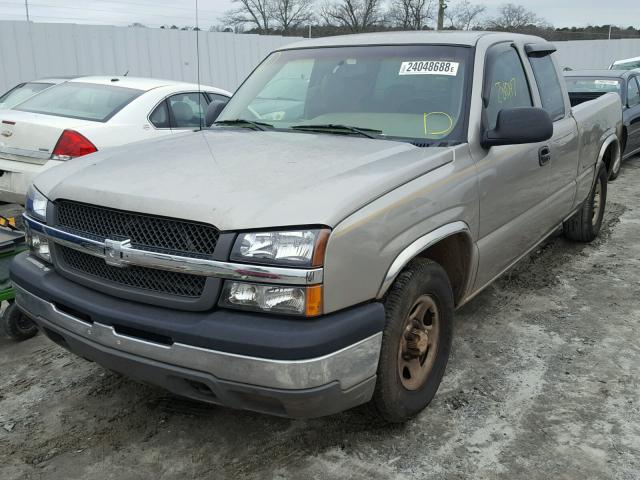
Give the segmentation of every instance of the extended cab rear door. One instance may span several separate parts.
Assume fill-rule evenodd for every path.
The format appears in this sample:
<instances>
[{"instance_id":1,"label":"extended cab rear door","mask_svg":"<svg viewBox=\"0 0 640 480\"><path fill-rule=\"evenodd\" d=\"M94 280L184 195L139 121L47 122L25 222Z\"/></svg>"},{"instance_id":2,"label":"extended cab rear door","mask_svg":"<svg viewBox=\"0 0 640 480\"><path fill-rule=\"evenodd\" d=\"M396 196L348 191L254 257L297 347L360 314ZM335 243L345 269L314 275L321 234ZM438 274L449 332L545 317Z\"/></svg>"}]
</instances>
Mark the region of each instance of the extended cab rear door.
<instances>
[{"instance_id":1,"label":"extended cab rear door","mask_svg":"<svg viewBox=\"0 0 640 480\"><path fill-rule=\"evenodd\" d=\"M548 148L547 167L549 171L549 181L548 214L554 221L559 222L565 219L572 209L577 186L576 181L578 166L578 135L577 124L571 114L571 109L565 84L560 74L554 58L555 47L549 43L525 44L525 50L535 81L534 86L537 90L540 103L536 105L546 110L554 124L554 135L548 142Z\"/></svg>"}]
</instances>

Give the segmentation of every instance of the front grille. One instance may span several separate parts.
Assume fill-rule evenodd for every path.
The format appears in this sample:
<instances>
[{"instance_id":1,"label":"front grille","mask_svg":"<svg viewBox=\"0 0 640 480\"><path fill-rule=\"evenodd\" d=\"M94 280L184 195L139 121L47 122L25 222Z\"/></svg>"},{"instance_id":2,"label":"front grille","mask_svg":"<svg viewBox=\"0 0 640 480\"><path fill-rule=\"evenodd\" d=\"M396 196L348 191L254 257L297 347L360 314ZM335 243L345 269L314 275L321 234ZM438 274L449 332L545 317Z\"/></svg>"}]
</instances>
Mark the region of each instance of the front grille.
<instances>
[{"instance_id":1,"label":"front grille","mask_svg":"<svg viewBox=\"0 0 640 480\"><path fill-rule=\"evenodd\" d=\"M176 296L197 298L201 296L206 282L206 277L176 272L167 271L135 266L120 268L106 264L104 259L69 248L58 244L55 251L60 254L63 264L77 272L128 287Z\"/></svg>"},{"instance_id":2,"label":"front grille","mask_svg":"<svg viewBox=\"0 0 640 480\"><path fill-rule=\"evenodd\" d=\"M75 234L103 242L106 238L114 240L130 240L133 247L139 249L193 257L208 257L213 254L219 237L219 231L214 226L194 222L131 212L101 207L64 200L56 202L56 225Z\"/></svg>"}]
</instances>

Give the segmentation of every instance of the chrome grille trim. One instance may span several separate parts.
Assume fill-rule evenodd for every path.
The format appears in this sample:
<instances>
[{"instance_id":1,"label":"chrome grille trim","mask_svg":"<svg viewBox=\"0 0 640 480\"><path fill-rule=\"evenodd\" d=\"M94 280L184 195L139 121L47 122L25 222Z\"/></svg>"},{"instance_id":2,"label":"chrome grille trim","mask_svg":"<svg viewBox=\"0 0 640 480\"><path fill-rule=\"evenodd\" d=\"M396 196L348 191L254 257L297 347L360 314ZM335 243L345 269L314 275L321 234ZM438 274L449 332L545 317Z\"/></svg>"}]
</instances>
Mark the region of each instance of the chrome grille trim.
<instances>
[{"instance_id":1,"label":"chrome grille trim","mask_svg":"<svg viewBox=\"0 0 640 480\"><path fill-rule=\"evenodd\" d=\"M307 269L301 269L234 263L201 258L188 257L158 252L142 250L129 246L122 246L120 253L120 263L124 265L132 265L197 275L217 277L227 279L252 281L263 283L274 283L290 285L312 285L322 283L323 279L323 268ZM26 227L46 237L52 242L89 254L105 259L105 242L87 238L41 223L23 214L24 222Z\"/></svg>"}]
</instances>

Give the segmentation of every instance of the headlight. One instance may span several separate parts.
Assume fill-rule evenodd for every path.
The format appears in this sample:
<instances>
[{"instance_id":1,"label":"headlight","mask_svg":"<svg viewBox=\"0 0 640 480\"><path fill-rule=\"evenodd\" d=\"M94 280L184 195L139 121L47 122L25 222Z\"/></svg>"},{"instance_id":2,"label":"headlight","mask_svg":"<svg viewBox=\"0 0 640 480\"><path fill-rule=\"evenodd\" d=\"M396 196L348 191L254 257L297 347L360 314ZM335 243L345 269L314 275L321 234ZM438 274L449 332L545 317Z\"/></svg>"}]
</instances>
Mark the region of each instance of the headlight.
<instances>
[{"instance_id":1,"label":"headlight","mask_svg":"<svg viewBox=\"0 0 640 480\"><path fill-rule=\"evenodd\" d=\"M229 281L225 281L219 304L223 307L271 313L278 313L294 315L303 315L308 317L319 316L322 312L322 285L317 285L306 287L299 287Z\"/></svg>"},{"instance_id":2,"label":"headlight","mask_svg":"<svg viewBox=\"0 0 640 480\"><path fill-rule=\"evenodd\" d=\"M48 239L38 234L33 232L29 229L27 229L26 234L26 241L29 248L31 254L45 261L50 263L51 261Z\"/></svg>"},{"instance_id":3,"label":"headlight","mask_svg":"<svg viewBox=\"0 0 640 480\"><path fill-rule=\"evenodd\" d=\"M46 215L48 199L31 184L28 189L26 200L26 213L32 218L46 223Z\"/></svg>"},{"instance_id":4,"label":"headlight","mask_svg":"<svg viewBox=\"0 0 640 480\"><path fill-rule=\"evenodd\" d=\"M291 230L267 232L256 232L242 233L238 235L230 256L230 260L248 263L266 264L277 266L314 267L323 265L325 247L329 236L329 229L305 229L303 230Z\"/></svg>"}]
</instances>

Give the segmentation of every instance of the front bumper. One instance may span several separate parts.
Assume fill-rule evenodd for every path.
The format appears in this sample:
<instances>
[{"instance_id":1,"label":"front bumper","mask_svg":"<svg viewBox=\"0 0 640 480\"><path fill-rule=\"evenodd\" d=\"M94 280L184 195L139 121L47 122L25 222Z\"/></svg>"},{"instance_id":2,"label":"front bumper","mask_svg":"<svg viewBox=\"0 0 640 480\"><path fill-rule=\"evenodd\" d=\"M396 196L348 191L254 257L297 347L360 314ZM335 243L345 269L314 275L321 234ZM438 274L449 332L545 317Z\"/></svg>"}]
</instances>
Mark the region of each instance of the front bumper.
<instances>
[{"instance_id":1,"label":"front bumper","mask_svg":"<svg viewBox=\"0 0 640 480\"><path fill-rule=\"evenodd\" d=\"M291 417L315 417L335 413L367 402L373 394L384 320L384 310L380 304L369 304L313 320L280 318L220 310L212 312L182 312L116 299L66 280L48 266L24 253L14 259L11 271L16 290L16 301L19 307L38 324L47 336L70 351L135 379L161 386L179 395L226 406ZM303 352L312 352L306 358Z\"/></svg>"}]
</instances>

